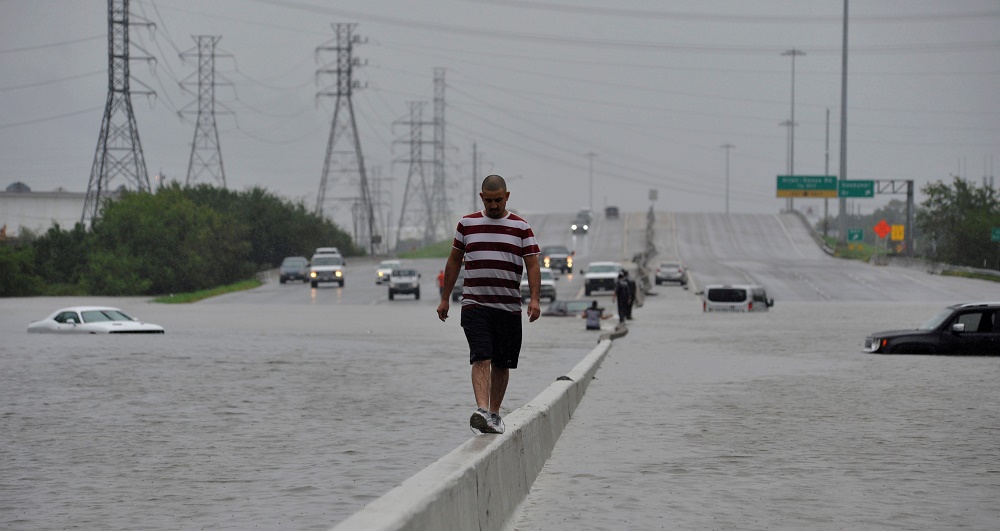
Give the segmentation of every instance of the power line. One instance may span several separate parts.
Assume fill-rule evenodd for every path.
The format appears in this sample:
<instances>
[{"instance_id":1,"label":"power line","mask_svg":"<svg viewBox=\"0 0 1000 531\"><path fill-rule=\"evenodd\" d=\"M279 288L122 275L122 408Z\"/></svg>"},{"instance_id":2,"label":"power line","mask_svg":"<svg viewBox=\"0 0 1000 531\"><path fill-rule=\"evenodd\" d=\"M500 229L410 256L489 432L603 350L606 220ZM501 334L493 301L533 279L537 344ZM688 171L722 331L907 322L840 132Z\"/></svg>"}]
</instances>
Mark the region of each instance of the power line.
<instances>
[{"instance_id":1,"label":"power line","mask_svg":"<svg viewBox=\"0 0 1000 531\"><path fill-rule=\"evenodd\" d=\"M520 0L465 0L466 2L490 4L519 9L524 8L554 12L647 19L651 18L690 21L753 23L800 23L840 24L842 19L839 15L823 16L797 16L793 15L777 16L725 14L719 13L698 13L606 7L572 5ZM983 11L960 13L936 13L897 15L869 15L853 18L852 22L896 23L901 22L939 22L943 20L978 20L984 18L1000 18L1000 11Z\"/></svg>"},{"instance_id":2,"label":"power line","mask_svg":"<svg viewBox=\"0 0 1000 531\"><path fill-rule=\"evenodd\" d=\"M94 36L84 37L76 39L55 42L31 46L0 50L0 54L18 53L42 49L71 45L103 39L107 37L106 35L96 35Z\"/></svg>"},{"instance_id":3,"label":"power line","mask_svg":"<svg viewBox=\"0 0 1000 531\"><path fill-rule=\"evenodd\" d=\"M421 22L415 20L309 4L294 0L251 0L259 3L316 13L362 20L438 33L448 33L483 38L499 39L520 42L535 42L568 46L608 49L613 48L654 51L674 51L692 53L730 55L771 55L783 51L787 47L778 45L753 46L743 45L715 45L672 43L628 40L600 39L505 31L488 28L476 28L432 22ZM904 55L1000 49L1000 39L991 41L926 44L902 44L858 46L850 50L856 54L897 54ZM815 46L810 49L816 55L840 55L839 46Z\"/></svg>"}]
</instances>

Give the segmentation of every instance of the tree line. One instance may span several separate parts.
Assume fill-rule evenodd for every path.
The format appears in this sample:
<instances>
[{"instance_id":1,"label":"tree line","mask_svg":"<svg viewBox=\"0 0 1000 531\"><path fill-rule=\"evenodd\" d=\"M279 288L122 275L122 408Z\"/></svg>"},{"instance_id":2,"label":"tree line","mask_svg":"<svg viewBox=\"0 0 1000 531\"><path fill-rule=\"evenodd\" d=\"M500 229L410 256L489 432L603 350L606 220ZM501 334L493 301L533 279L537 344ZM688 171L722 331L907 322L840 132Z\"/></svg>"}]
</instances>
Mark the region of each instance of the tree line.
<instances>
[{"instance_id":1,"label":"tree line","mask_svg":"<svg viewBox=\"0 0 1000 531\"><path fill-rule=\"evenodd\" d=\"M363 254L348 234L328 220L309 212L302 203L294 203L281 199L262 188L236 192L203 184L191 187L173 183L150 193L125 191L116 199L107 201L90 229L79 223L67 230L57 225L40 235L28 235L9 245L0 245L0 296L73 295L143 296L196 291L252 278L256 272L276 267L285 256L309 256L317 246L337 246L346 256Z\"/></svg>"},{"instance_id":2,"label":"tree line","mask_svg":"<svg viewBox=\"0 0 1000 531\"><path fill-rule=\"evenodd\" d=\"M914 255L943 263L981 268L997 268L1000 256L999 243L990 241L992 228L1000 228L1000 192L989 186L979 186L955 176L950 184L941 180L927 185L921 190L927 198L914 208L915 226L905 228L912 231L915 244ZM890 224L906 224L905 202L895 199L867 216L848 216L848 226L865 228L865 243L875 244L876 237L870 228L883 218ZM827 227L839 227L838 217L827 220ZM822 219L816 226L818 231L823 231L824 223Z\"/></svg>"}]
</instances>

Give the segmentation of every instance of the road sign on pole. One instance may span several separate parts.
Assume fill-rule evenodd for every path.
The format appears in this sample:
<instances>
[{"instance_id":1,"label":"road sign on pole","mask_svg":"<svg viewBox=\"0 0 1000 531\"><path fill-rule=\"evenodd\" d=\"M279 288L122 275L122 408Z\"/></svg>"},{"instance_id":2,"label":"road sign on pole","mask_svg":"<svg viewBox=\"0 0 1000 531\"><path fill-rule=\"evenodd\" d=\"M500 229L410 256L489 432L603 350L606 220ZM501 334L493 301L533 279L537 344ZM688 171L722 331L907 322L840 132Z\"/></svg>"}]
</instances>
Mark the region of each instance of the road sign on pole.
<instances>
[{"instance_id":1,"label":"road sign on pole","mask_svg":"<svg viewBox=\"0 0 1000 531\"><path fill-rule=\"evenodd\" d=\"M905 229L904 231L904 225L899 224L895 224L891 226L891 240L896 241L902 241L904 238Z\"/></svg>"},{"instance_id":2,"label":"road sign on pole","mask_svg":"<svg viewBox=\"0 0 1000 531\"><path fill-rule=\"evenodd\" d=\"M885 219L881 219L873 228L874 232L878 235L879 238L885 238L892 230L891 226L887 223Z\"/></svg>"},{"instance_id":3,"label":"road sign on pole","mask_svg":"<svg viewBox=\"0 0 1000 531\"><path fill-rule=\"evenodd\" d=\"M994 242L1000 242L1000 227L993 227L991 230L991 240Z\"/></svg>"},{"instance_id":4,"label":"road sign on pole","mask_svg":"<svg viewBox=\"0 0 1000 531\"><path fill-rule=\"evenodd\" d=\"M852 229L848 229L848 242L850 243L863 242L864 238L864 230L859 228Z\"/></svg>"},{"instance_id":5,"label":"road sign on pole","mask_svg":"<svg viewBox=\"0 0 1000 531\"><path fill-rule=\"evenodd\" d=\"M870 198L874 197L875 180L842 180L838 182L838 196L842 198Z\"/></svg>"},{"instance_id":6,"label":"road sign on pole","mask_svg":"<svg viewBox=\"0 0 1000 531\"><path fill-rule=\"evenodd\" d=\"M777 197L782 198L806 197L817 198L834 198L838 197L837 185L837 176L812 176L790 175L777 175Z\"/></svg>"}]
</instances>

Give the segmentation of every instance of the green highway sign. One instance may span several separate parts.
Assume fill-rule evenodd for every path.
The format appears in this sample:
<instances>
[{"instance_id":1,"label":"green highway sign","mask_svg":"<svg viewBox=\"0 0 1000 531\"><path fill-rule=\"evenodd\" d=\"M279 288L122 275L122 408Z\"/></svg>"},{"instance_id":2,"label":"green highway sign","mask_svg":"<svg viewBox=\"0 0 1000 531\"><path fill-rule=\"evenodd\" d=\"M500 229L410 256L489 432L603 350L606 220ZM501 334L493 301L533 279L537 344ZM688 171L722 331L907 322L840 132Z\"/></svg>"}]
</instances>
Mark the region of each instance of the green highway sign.
<instances>
[{"instance_id":1,"label":"green highway sign","mask_svg":"<svg viewBox=\"0 0 1000 531\"><path fill-rule=\"evenodd\" d=\"M995 242L1000 242L1000 227L993 227L991 230L991 240Z\"/></svg>"},{"instance_id":2,"label":"green highway sign","mask_svg":"<svg viewBox=\"0 0 1000 531\"><path fill-rule=\"evenodd\" d=\"M870 198L874 196L874 180L841 180L838 184L838 196L844 198Z\"/></svg>"},{"instance_id":3,"label":"green highway sign","mask_svg":"<svg viewBox=\"0 0 1000 531\"><path fill-rule=\"evenodd\" d=\"M777 175L777 197L782 198L808 197L817 198L838 198L837 176Z\"/></svg>"},{"instance_id":4,"label":"green highway sign","mask_svg":"<svg viewBox=\"0 0 1000 531\"><path fill-rule=\"evenodd\" d=\"M864 229L848 229L848 237L847 242L863 242Z\"/></svg>"}]
</instances>

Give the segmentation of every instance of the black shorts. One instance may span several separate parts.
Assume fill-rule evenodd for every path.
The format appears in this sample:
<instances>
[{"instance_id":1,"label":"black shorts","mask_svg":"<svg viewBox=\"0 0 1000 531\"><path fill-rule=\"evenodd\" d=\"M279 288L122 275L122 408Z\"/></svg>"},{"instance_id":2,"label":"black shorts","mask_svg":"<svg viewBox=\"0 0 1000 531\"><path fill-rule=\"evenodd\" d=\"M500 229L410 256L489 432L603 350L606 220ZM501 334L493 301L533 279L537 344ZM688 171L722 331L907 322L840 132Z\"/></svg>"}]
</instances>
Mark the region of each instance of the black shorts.
<instances>
[{"instance_id":1,"label":"black shorts","mask_svg":"<svg viewBox=\"0 0 1000 531\"><path fill-rule=\"evenodd\" d=\"M499 368L515 369L517 365L522 337L521 314L477 305L463 307L461 314L461 325L465 332L470 348L470 364L482 360L492 360L492 364Z\"/></svg>"}]
</instances>

